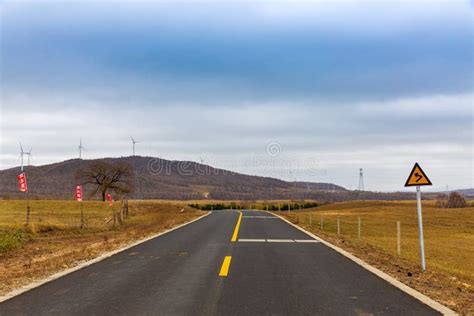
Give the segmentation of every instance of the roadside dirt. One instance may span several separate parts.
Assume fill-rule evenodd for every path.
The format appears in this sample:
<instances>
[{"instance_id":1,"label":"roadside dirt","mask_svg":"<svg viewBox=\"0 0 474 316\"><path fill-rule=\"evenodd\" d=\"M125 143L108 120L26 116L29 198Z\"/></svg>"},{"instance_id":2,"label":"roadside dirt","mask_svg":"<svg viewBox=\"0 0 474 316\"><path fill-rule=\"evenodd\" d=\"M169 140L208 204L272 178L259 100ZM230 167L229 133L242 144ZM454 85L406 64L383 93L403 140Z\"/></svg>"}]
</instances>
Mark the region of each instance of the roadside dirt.
<instances>
[{"instance_id":1,"label":"roadside dirt","mask_svg":"<svg viewBox=\"0 0 474 316\"><path fill-rule=\"evenodd\" d=\"M0 253L0 295L4 295L13 290L68 268L74 267L80 263L97 257L102 254L119 248L138 240L171 228L183 223L187 222L204 214L203 212L188 208L181 212L182 207L161 205L156 211L154 205L147 205L145 209L133 215L131 220L115 228L106 231L82 230L62 231L42 234L35 236L23 244L22 248Z\"/></svg>"}]
</instances>

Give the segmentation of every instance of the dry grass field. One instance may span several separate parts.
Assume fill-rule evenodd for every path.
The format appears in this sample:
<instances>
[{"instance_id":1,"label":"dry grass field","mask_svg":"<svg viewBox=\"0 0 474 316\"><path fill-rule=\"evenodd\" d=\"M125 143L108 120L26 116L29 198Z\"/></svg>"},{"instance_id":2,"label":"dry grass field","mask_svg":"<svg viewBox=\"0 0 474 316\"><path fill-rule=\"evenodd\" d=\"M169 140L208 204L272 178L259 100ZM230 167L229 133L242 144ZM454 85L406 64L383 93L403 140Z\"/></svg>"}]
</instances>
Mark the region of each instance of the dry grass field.
<instances>
[{"instance_id":1,"label":"dry grass field","mask_svg":"<svg viewBox=\"0 0 474 316\"><path fill-rule=\"evenodd\" d=\"M266 204L281 204L283 210L277 213L328 241L345 249L410 286L463 314L474 316L474 207L459 209L440 209L435 207L434 201L423 201L423 209L427 271L422 273L420 268L417 215L415 201L361 201L331 204L309 209L287 211L283 206L298 201L174 201L154 200L130 201L130 215L123 224L114 227L111 222L112 210L106 203L95 201L84 202L84 211L87 228L80 230L80 203L73 201L31 201L31 224L29 229L25 229L26 201L4 201L0 200L0 295L10 290L74 265L83 260L87 260L136 240L187 221L205 213L186 206L193 203L206 204L233 203L248 208L265 209ZM401 221L401 254L397 254L397 221ZM358 238L357 224L359 216L361 220L361 239ZM340 222L340 235L337 234L337 217ZM121 205L115 202L114 207L118 211ZM324 223L322 231L320 224L321 217Z\"/></svg>"},{"instance_id":2,"label":"dry grass field","mask_svg":"<svg viewBox=\"0 0 474 316\"><path fill-rule=\"evenodd\" d=\"M349 251L428 295L465 314L474 314L474 207L458 209L442 209L435 207L434 201L423 201L423 217L427 271L421 274L420 263L416 201L359 201L327 205L298 212L278 212L294 223ZM401 221L401 254L397 254L397 221ZM358 238L358 220L359 216L361 221L361 239ZM337 217L340 222L340 235L337 234ZM321 229L321 217L323 221L323 229Z\"/></svg>"},{"instance_id":3,"label":"dry grass field","mask_svg":"<svg viewBox=\"0 0 474 316\"><path fill-rule=\"evenodd\" d=\"M173 227L206 213L175 203L156 201L129 201L129 216L122 224L114 226L112 220L112 210L107 203L92 201L83 202L86 228L80 230L80 203L73 201L30 201L31 211L31 223L29 228L25 228L26 201L0 201L0 295L13 289L77 264L81 261L91 259L107 251L111 251L134 241ZM116 202L113 207L118 211L121 206L121 202Z\"/></svg>"}]
</instances>

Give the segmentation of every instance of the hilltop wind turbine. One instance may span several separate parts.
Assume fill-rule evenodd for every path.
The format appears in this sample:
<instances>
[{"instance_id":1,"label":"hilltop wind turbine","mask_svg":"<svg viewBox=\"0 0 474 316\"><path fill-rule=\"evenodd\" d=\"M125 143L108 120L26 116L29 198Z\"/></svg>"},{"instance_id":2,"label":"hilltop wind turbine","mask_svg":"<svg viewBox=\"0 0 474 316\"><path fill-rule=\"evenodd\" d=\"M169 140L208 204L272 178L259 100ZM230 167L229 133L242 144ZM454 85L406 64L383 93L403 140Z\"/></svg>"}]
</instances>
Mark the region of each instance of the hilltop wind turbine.
<instances>
[{"instance_id":1,"label":"hilltop wind turbine","mask_svg":"<svg viewBox=\"0 0 474 316\"><path fill-rule=\"evenodd\" d=\"M82 159L82 150L86 150L82 145L82 140L80 137L80 142L78 147L79 155L79 159Z\"/></svg>"},{"instance_id":2,"label":"hilltop wind turbine","mask_svg":"<svg viewBox=\"0 0 474 316\"><path fill-rule=\"evenodd\" d=\"M360 191L364 191L364 187L363 174L363 168L360 168L359 171L359 185L358 190Z\"/></svg>"},{"instance_id":3,"label":"hilltop wind turbine","mask_svg":"<svg viewBox=\"0 0 474 316\"><path fill-rule=\"evenodd\" d=\"M136 141L131 135L130 137L132 142L133 148L133 156L135 156L135 144L140 142L141 141Z\"/></svg>"},{"instance_id":4,"label":"hilltop wind turbine","mask_svg":"<svg viewBox=\"0 0 474 316\"><path fill-rule=\"evenodd\" d=\"M28 155L27 162L28 167L30 164L30 157L32 157L32 153L31 152L32 150L31 146L28 152L23 152L24 155Z\"/></svg>"},{"instance_id":5,"label":"hilltop wind turbine","mask_svg":"<svg viewBox=\"0 0 474 316\"><path fill-rule=\"evenodd\" d=\"M25 153L21 144L21 141L20 143L20 155L18 159L22 158L21 159L21 171L23 171L23 169L24 157Z\"/></svg>"}]
</instances>

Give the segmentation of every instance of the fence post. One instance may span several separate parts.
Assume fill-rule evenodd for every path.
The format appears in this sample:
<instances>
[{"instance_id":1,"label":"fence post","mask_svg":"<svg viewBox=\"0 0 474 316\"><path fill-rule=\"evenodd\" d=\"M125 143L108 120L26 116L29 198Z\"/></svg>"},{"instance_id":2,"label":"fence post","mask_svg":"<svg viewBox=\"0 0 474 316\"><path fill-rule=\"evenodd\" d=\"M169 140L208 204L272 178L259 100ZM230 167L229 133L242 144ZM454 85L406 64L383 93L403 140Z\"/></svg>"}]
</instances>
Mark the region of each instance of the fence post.
<instances>
[{"instance_id":1,"label":"fence post","mask_svg":"<svg viewBox=\"0 0 474 316\"><path fill-rule=\"evenodd\" d=\"M340 219L338 215L337 220L337 235L340 236Z\"/></svg>"},{"instance_id":2,"label":"fence post","mask_svg":"<svg viewBox=\"0 0 474 316\"><path fill-rule=\"evenodd\" d=\"M324 230L323 227L324 223L323 225L323 216L321 213L320 225L320 229L323 230Z\"/></svg>"},{"instance_id":3,"label":"fence post","mask_svg":"<svg viewBox=\"0 0 474 316\"><path fill-rule=\"evenodd\" d=\"M358 220L358 239L362 238L361 237L361 219L359 215Z\"/></svg>"},{"instance_id":4,"label":"fence post","mask_svg":"<svg viewBox=\"0 0 474 316\"><path fill-rule=\"evenodd\" d=\"M397 221L397 252L399 256L401 253L401 225L400 221Z\"/></svg>"}]
</instances>

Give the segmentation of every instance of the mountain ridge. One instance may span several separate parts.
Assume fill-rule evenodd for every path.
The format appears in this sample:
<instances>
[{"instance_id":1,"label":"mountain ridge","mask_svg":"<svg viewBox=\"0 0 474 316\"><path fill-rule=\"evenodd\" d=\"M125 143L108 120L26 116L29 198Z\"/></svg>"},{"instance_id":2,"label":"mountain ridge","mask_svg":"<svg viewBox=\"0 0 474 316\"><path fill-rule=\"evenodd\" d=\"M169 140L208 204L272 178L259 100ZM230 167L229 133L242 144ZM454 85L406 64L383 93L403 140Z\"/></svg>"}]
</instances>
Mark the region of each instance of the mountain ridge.
<instances>
[{"instance_id":1,"label":"mountain ridge","mask_svg":"<svg viewBox=\"0 0 474 316\"><path fill-rule=\"evenodd\" d=\"M268 177L252 176L217 168L191 161L168 160L155 157L130 156L118 158L110 157L96 159L72 159L39 166L24 166L28 179L29 194L34 198L72 198L76 184L75 173L79 170L85 170L92 162L101 161L115 163L120 161L130 163L135 171L135 190L130 196L131 198L146 199L204 199L208 198L219 199L253 199L258 197L265 198L283 198L293 193L300 198L306 190L290 182ZM22 193L18 192L16 176L21 172L19 166L0 171L0 197L4 198L21 196ZM308 182L311 191L323 191L329 188L339 191L347 191L343 187L325 183L314 183ZM93 189L85 188L85 194Z\"/></svg>"},{"instance_id":2,"label":"mountain ridge","mask_svg":"<svg viewBox=\"0 0 474 316\"><path fill-rule=\"evenodd\" d=\"M338 201L361 199L374 200L378 199L385 200L412 199L412 194L404 192L385 193L381 192L357 191L350 191L341 186L330 183L323 183L298 181L290 182L274 178L248 175L217 168L191 161L168 160L155 157L130 156L117 158L111 157L96 159L71 159L59 162L38 166L26 166L29 192L32 199L73 199L76 185L75 173L80 170L84 170L92 163L98 161L104 161L112 163L126 162L131 164L135 172L134 180L135 189L128 198L137 199L201 200L209 199L222 200L305 200ZM17 175L21 172L19 167L0 170L0 199L19 198L25 195L18 190ZM86 198L99 198L90 195L93 190L92 186L84 186L84 194Z\"/></svg>"}]
</instances>

